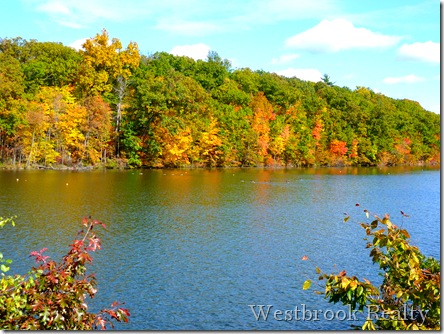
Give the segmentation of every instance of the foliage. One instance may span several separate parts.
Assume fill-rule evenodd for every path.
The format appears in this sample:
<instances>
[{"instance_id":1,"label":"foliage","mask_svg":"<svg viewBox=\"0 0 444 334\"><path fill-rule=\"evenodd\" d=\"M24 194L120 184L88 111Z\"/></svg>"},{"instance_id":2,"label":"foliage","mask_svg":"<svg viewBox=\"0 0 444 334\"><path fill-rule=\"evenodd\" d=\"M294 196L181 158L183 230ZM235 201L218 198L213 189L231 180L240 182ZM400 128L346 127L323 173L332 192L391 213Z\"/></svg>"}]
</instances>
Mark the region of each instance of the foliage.
<instances>
[{"instance_id":1,"label":"foliage","mask_svg":"<svg viewBox=\"0 0 444 334\"><path fill-rule=\"evenodd\" d=\"M4 273L8 271L9 271L10 267L9 265L12 263L12 260L8 259L4 259L3 255L0 251L0 267L1 275L4 276ZM4 227L6 224L11 223L12 226L15 226L14 217L6 218L0 217L0 228Z\"/></svg>"},{"instance_id":2,"label":"foliage","mask_svg":"<svg viewBox=\"0 0 444 334\"><path fill-rule=\"evenodd\" d=\"M281 76L260 70L254 71L248 68L232 69L230 62L212 50L205 61L159 52L149 55L140 55L137 44L131 41L125 49L119 39L110 37L105 29L100 33L87 40L79 51L60 44L19 38L0 39L0 162L19 167L66 165L71 166L91 165L95 166L176 167L185 165L198 166L302 166L432 164L440 164L440 116L425 110L415 101L393 99L364 87L349 88L336 86L327 74L316 83Z\"/></svg>"},{"instance_id":3,"label":"foliage","mask_svg":"<svg viewBox=\"0 0 444 334\"><path fill-rule=\"evenodd\" d=\"M94 275L86 275L87 264L92 262L91 252L101 248L100 240L93 231L93 227L99 225L105 227L104 224L90 218L83 218L83 224L86 230L79 233L83 238L75 240L61 262L57 263L44 254L47 249L31 252L30 256L34 257L38 265L32 268L27 275L6 276L3 272L0 282L0 329L11 330L54 330L58 329L73 330L90 330L99 328L106 329L108 325L113 326L112 320L127 322L130 315L127 309L123 308L117 303L113 303L110 309L104 309L96 314L88 312L87 297L93 298L97 292L96 285L96 279ZM0 218L0 227L8 221ZM2 264L2 272L7 271Z\"/></svg>"},{"instance_id":4,"label":"foliage","mask_svg":"<svg viewBox=\"0 0 444 334\"><path fill-rule=\"evenodd\" d=\"M316 270L319 280L325 281L324 292L317 292L323 295L328 301L334 303L340 302L344 305L350 305L353 310L358 310L367 314L367 318L361 329L404 330L425 329L440 330L440 263L435 259L431 257L426 258L416 246L411 245L409 231L393 224L387 214L382 218L373 214L374 219L369 223L359 223L366 233L367 247L373 262L377 264L382 271L383 281L379 288L375 286L368 280L364 278L360 280L355 276L348 276L345 270L339 273L325 274L316 266ZM303 285L304 290L310 288L311 280L306 280ZM366 217L370 217L369 211L364 210ZM348 222L350 217L348 215L343 221ZM401 216L409 217L401 211ZM306 255L301 260L309 260Z\"/></svg>"}]
</instances>

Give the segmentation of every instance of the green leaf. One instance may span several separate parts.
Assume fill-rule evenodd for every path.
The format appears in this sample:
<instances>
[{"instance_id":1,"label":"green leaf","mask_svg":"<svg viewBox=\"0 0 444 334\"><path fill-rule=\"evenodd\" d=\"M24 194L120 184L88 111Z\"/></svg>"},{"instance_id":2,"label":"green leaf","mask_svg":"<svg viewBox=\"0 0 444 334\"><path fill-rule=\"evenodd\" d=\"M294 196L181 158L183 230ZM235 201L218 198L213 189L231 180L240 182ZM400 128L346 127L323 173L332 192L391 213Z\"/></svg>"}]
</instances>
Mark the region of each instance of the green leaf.
<instances>
[{"instance_id":1,"label":"green leaf","mask_svg":"<svg viewBox=\"0 0 444 334\"><path fill-rule=\"evenodd\" d=\"M311 286L311 280L306 280L303 284L303 290L306 290L310 288Z\"/></svg>"},{"instance_id":2,"label":"green leaf","mask_svg":"<svg viewBox=\"0 0 444 334\"><path fill-rule=\"evenodd\" d=\"M375 220L371 222L371 228L374 229L378 226L378 220Z\"/></svg>"},{"instance_id":3,"label":"green leaf","mask_svg":"<svg viewBox=\"0 0 444 334\"><path fill-rule=\"evenodd\" d=\"M5 272L9 271L10 268L7 266L3 264L0 266L0 270L3 272Z\"/></svg>"}]
</instances>

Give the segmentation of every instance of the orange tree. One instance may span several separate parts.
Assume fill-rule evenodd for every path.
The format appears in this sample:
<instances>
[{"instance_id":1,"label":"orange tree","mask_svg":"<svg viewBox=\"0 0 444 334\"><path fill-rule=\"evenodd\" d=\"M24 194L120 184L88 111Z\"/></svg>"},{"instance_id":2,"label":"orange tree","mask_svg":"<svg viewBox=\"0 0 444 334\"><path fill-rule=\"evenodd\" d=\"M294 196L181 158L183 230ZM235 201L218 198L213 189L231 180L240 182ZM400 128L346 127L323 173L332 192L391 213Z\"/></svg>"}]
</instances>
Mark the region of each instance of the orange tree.
<instances>
[{"instance_id":1,"label":"orange tree","mask_svg":"<svg viewBox=\"0 0 444 334\"><path fill-rule=\"evenodd\" d=\"M320 284L325 291L315 291L323 295L330 302L335 303L339 302L367 315L366 319L361 329L404 330L426 329L435 330L440 330L440 262L431 257L425 257L416 246L410 244L408 231L393 224L388 214L381 218L372 213L374 219L369 223L359 223L366 233L365 239L373 262L379 265L383 279L381 286L377 287L364 277L362 281L355 276L348 276L345 270L338 273L324 274L318 266L315 271L319 274L318 279L326 283ZM304 290L309 289L311 285L311 280L306 280L303 285ZM368 220L371 215L368 210L364 210ZM345 223L351 217L347 215L344 219ZM308 256L304 256L301 260L308 260ZM409 216L400 211L405 218Z\"/></svg>"},{"instance_id":2,"label":"orange tree","mask_svg":"<svg viewBox=\"0 0 444 334\"><path fill-rule=\"evenodd\" d=\"M104 309L96 314L88 312L87 297L93 298L97 291L96 286L96 280L94 275L86 275L86 264L93 262L90 253L101 247L100 240L92 231L94 226L99 225L105 227L104 224L90 218L83 218L83 224L86 228L78 234L84 237L73 241L69 251L58 264L42 253L47 249L31 252L38 265L32 268L27 275L6 276L5 274L9 269L10 260L3 260L3 256L0 252L1 271L0 282L0 329L7 330L19 330L23 329L36 330L53 330L57 329L74 330L106 329L107 324L113 326L112 320L127 322L130 314L127 309L120 307L119 303L113 303L110 309ZM9 222L14 222L10 219L4 219L0 218L0 228Z\"/></svg>"}]
</instances>

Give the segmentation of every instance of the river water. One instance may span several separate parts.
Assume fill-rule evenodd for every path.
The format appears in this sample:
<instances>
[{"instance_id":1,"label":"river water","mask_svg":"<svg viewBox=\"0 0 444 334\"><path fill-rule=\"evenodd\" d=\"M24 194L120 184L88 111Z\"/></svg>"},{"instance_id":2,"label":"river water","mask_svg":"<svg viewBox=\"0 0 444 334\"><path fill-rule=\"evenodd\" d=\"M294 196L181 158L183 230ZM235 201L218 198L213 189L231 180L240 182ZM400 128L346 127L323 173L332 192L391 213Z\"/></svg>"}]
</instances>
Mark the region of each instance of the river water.
<instances>
[{"instance_id":1,"label":"river water","mask_svg":"<svg viewBox=\"0 0 444 334\"><path fill-rule=\"evenodd\" d=\"M408 229L412 242L427 256L440 257L440 168L395 167L387 168L241 169L144 170L79 172L71 171L0 171L0 217L16 215L16 227L8 226L0 230L0 248L6 257L13 259L12 272L23 273L34 264L28 253L48 247L47 255L57 260L65 253L80 227L82 217L90 215L106 224L108 229L98 232L103 249L94 254L94 262L90 269L97 274L99 292L90 304L93 310L106 307L115 300L123 301L131 313L130 322L115 328L131 330L284 330L347 329L360 323L350 319L340 320L322 316L310 320L306 311L304 320L301 312L298 319L284 320L279 311L299 309L341 312L340 319L347 308L329 304L313 291L317 287L304 291L301 286L306 279L316 279L315 265L327 272L346 270L348 274L364 277L376 283L380 278L365 249L364 231L357 222L367 221L363 209L382 215L390 212L392 222ZM256 318L259 305L272 305L268 319ZM344 224L344 212L352 217ZM400 215L401 210L410 215L408 219ZM303 255L309 256L310 261L300 261Z\"/></svg>"}]
</instances>

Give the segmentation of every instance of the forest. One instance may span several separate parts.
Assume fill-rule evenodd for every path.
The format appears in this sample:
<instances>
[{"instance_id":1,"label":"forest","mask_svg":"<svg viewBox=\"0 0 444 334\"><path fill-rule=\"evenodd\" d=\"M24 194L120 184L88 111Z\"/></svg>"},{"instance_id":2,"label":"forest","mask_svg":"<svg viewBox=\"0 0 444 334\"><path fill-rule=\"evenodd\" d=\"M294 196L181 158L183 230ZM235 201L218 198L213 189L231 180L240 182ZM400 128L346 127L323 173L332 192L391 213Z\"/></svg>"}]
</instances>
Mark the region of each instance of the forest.
<instances>
[{"instance_id":1,"label":"forest","mask_svg":"<svg viewBox=\"0 0 444 334\"><path fill-rule=\"evenodd\" d=\"M210 51L205 61L161 52L141 56L136 42L130 42L126 47L104 30L93 38L87 40L79 51L60 43L12 38L0 38L0 168L57 168L68 167L145 168L277 166L301 167L310 166L383 166L406 164L440 164L440 115L423 109L418 102L406 99L394 99L364 87L351 88L334 85L326 75L317 83L246 68L233 69L229 61Z\"/></svg>"}]
</instances>

